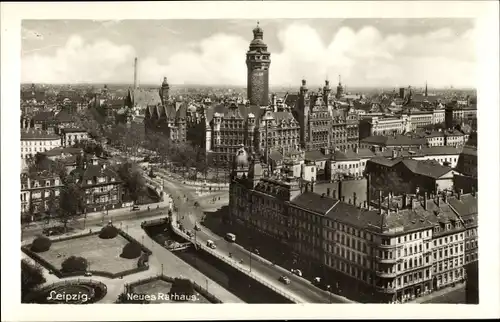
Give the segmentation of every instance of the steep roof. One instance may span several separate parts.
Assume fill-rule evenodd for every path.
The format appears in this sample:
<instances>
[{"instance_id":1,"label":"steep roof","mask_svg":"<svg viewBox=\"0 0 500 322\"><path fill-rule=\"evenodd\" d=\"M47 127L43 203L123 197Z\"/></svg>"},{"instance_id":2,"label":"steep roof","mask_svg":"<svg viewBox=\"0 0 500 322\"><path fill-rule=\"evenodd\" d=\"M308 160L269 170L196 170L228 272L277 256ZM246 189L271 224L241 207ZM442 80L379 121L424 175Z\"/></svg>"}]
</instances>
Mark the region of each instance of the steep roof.
<instances>
[{"instance_id":1,"label":"steep roof","mask_svg":"<svg viewBox=\"0 0 500 322\"><path fill-rule=\"evenodd\" d=\"M41 122L48 121L52 121L54 118L54 112L50 111L40 111L35 114L32 119L36 122L37 121L43 121Z\"/></svg>"},{"instance_id":2,"label":"steep roof","mask_svg":"<svg viewBox=\"0 0 500 322\"><path fill-rule=\"evenodd\" d=\"M73 117L69 112L68 110L63 108L55 115L55 120L58 122L64 123L73 122Z\"/></svg>"},{"instance_id":3,"label":"steep roof","mask_svg":"<svg viewBox=\"0 0 500 322\"><path fill-rule=\"evenodd\" d=\"M133 89L129 89L129 94L131 98L132 102L134 106L140 106L144 107L151 106L155 106L159 104L161 104L161 99L158 90Z\"/></svg>"}]
</instances>

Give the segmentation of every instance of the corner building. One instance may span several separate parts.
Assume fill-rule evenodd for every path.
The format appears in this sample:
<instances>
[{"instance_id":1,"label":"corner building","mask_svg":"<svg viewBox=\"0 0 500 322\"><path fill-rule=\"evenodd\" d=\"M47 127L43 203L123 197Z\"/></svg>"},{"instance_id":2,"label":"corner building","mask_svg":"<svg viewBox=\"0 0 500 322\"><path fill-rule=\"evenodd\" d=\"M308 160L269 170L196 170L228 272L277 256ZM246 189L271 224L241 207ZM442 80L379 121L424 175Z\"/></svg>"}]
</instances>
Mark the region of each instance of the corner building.
<instances>
[{"instance_id":1,"label":"corner building","mask_svg":"<svg viewBox=\"0 0 500 322\"><path fill-rule=\"evenodd\" d=\"M247 90L248 100L250 101L250 105L263 106L267 106L269 103L269 77L270 55L267 49L267 45L263 42L263 31L258 25L253 30L254 39L251 42L246 55L247 73Z\"/></svg>"},{"instance_id":2,"label":"corner building","mask_svg":"<svg viewBox=\"0 0 500 322\"><path fill-rule=\"evenodd\" d=\"M250 158L242 147L234 159L230 190L228 223L241 233L242 229L255 241L268 240L262 245L253 245L261 249L268 247L270 238L274 240L272 249L290 259L285 268L300 268L306 278L320 277L324 287L330 285L333 292L361 302L377 303L406 302L434 291L461 282L465 279L464 266L467 261L477 261L476 249L477 239L468 241L470 251L465 247L466 237L475 234L477 227L477 193L465 195L409 195L386 198L379 196L378 209L371 208L368 203L359 203L355 194L349 203L332 198L329 192L321 195L314 193L314 182L302 183L290 173L269 173L257 157Z\"/></svg>"}]
</instances>

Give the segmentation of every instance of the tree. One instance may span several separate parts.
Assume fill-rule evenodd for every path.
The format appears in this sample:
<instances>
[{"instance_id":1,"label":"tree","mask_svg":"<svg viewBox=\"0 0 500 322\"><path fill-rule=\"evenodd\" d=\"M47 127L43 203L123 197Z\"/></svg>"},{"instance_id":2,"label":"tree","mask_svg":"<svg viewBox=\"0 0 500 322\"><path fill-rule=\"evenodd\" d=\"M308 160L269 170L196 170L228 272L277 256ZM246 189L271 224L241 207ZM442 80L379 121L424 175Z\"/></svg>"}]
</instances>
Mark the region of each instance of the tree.
<instances>
[{"instance_id":1,"label":"tree","mask_svg":"<svg viewBox=\"0 0 500 322\"><path fill-rule=\"evenodd\" d=\"M72 182L68 182L61 190L60 194L59 203L59 219L64 225L64 229L67 230L67 223L72 219L79 215L84 210L85 200L85 196L82 190L76 183Z\"/></svg>"},{"instance_id":2,"label":"tree","mask_svg":"<svg viewBox=\"0 0 500 322\"><path fill-rule=\"evenodd\" d=\"M124 182L124 187L130 196L132 200L136 203L141 195L143 195L146 188L145 181L136 164L131 162L127 162L120 165L116 171L120 178Z\"/></svg>"},{"instance_id":3,"label":"tree","mask_svg":"<svg viewBox=\"0 0 500 322\"><path fill-rule=\"evenodd\" d=\"M130 259L138 258L141 255L142 251L141 247L138 243L134 241L129 243L125 245L120 256L120 257Z\"/></svg>"},{"instance_id":4,"label":"tree","mask_svg":"<svg viewBox=\"0 0 500 322\"><path fill-rule=\"evenodd\" d=\"M102 239L111 239L115 238L118 234L118 229L115 227L111 225L106 225L108 226L103 227L100 232L98 236Z\"/></svg>"},{"instance_id":5,"label":"tree","mask_svg":"<svg viewBox=\"0 0 500 322\"><path fill-rule=\"evenodd\" d=\"M37 264L31 264L26 258L21 261L21 288L22 298L28 294L36 288L46 282L41 266Z\"/></svg>"},{"instance_id":6,"label":"tree","mask_svg":"<svg viewBox=\"0 0 500 322\"><path fill-rule=\"evenodd\" d=\"M171 288L170 290L170 294L173 299L179 299L179 296L185 298L186 300L191 296L195 294L195 290L193 284L190 280L186 279L179 278L175 278Z\"/></svg>"},{"instance_id":7,"label":"tree","mask_svg":"<svg viewBox=\"0 0 500 322\"><path fill-rule=\"evenodd\" d=\"M52 242L50 239L44 236L39 236L41 237L37 237L32 243L30 249L32 251L38 253L44 252L49 250L51 246Z\"/></svg>"},{"instance_id":8,"label":"tree","mask_svg":"<svg viewBox=\"0 0 500 322\"><path fill-rule=\"evenodd\" d=\"M71 256L61 263L61 271L65 273L78 272L84 272L87 270L88 266L88 262L85 258L81 257Z\"/></svg>"},{"instance_id":9,"label":"tree","mask_svg":"<svg viewBox=\"0 0 500 322\"><path fill-rule=\"evenodd\" d=\"M52 215L54 215L58 213L59 209L59 201L56 197L55 195L55 191L51 191L51 192L46 202L46 214L47 212L49 218L52 218Z\"/></svg>"}]
</instances>

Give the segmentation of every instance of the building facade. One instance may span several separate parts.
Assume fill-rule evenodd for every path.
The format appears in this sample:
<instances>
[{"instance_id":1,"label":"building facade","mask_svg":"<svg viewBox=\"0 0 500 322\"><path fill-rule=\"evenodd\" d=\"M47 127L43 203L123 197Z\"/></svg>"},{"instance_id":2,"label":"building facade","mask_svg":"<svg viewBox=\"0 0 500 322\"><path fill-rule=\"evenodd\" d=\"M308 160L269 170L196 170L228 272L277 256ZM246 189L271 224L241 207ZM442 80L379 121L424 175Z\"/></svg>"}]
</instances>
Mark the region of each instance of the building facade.
<instances>
[{"instance_id":1,"label":"building facade","mask_svg":"<svg viewBox=\"0 0 500 322\"><path fill-rule=\"evenodd\" d=\"M465 237L472 226L467 224L466 216L450 204L454 196L405 195L400 205L395 206L391 199L384 207L382 195L379 195L379 209L374 209L366 203L357 203L357 195L353 195L352 202L348 203L332 198L329 193L321 195L314 193L314 182L301 183L289 173L275 174L268 173L258 159L249 158L244 150L235 157L230 188L229 221L232 225L242 227L257 240L264 235L274 239L273 247L293 259L293 266L313 276L317 276L334 292L366 302L403 302L464 280L463 270L465 249L464 244ZM477 203L477 197L460 197L472 209Z\"/></svg>"},{"instance_id":2,"label":"building facade","mask_svg":"<svg viewBox=\"0 0 500 322\"><path fill-rule=\"evenodd\" d=\"M410 132L412 128L411 121L407 115L404 115L400 117L389 117L381 118L376 116L368 118L363 118L360 120L359 131L360 140L361 139L371 136L386 135L400 134Z\"/></svg>"},{"instance_id":3,"label":"building facade","mask_svg":"<svg viewBox=\"0 0 500 322\"><path fill-rule=\"evenodd\" d=\"M108 167L106 163L100 162L96 156L92 156L89 160L85 160L76 168L70 174L82 190L85 196L85 208L87 212L93 212L108 209L121 208L123 193L122 183L116 173Z\"/></svg>"},{"instance_id":4,"label":"building facade","mask_svg":"<svg viewBox=\"0 0 500 322\"><path fill-rule=\"evenodd\" d=\"M85 141L89 139L88 133L87 131L83 129L73 128L64 128L60 130L61 142L61 146L66 147L70 147L79 142Z\"/></svg>"},{"instance_id":5,"label":"building facade","mask_svg":"<svg viewBox=\"0 0 500 322\"><path fill-rule=\"evenodd\" d=\"M21 160L25 160L29 158L33 158L36 154L40 152L44 152L52 149L61 146L61 137L55 134L40 130L32 130L21 131Z\"/></svg>"},{"instance_id":6,"label":"building facade","mask_svg":"<svg viewBox=\"0 0 500 322\"><path fill-rule=\"evenodd\" d=\"M144 116L144 122L146 133L160 133L168 138L173 142L177 142L181 143L186 142L187 136L187 122L186 118L187 108L187 104L175 101L171 99L169 92L170 87L165 76L158 94L152 93L149 95L158 95L159 103L155 104L148 104Z\"/></svg>"},{"instance_id":7,"label":"building facade","mask_svg":"<svg viewBox=\"0 0 500 322\"><path fill-rule=\"evenodd\" d=\"M44 172L25 174L21 174L21 212L22 220L30 222L41 218L44 212L57 208L59 204L60 189L62 188L62 183L58 175L45 171ZM53 207L53 209L49 209L49 207Z\"/></svg>"},{"instance_id":8,"label":"building facade","mask_svg":"<svg viewBox=\"0 0 500 322\"><path fill-rule=\"evenodd\" d=\"M269 69L271 61L267 46L263 40L263 31L261 27L257 25L253 30L254 39L251 42L246 55L247 73L247 97L251 105L262 106L267 106L269 103Z\"/></svg>"}]
</instances>

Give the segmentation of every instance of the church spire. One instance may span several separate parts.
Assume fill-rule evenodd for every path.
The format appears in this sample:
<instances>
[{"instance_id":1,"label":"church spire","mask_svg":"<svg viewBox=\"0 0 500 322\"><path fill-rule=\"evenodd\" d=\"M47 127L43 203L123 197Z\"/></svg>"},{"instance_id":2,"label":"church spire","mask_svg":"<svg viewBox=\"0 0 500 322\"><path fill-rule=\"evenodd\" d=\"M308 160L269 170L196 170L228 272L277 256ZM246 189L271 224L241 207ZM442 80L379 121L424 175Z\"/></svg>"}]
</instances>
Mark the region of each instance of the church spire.
<instances>
[{"instance_id":1,"label":"church spire","mask_svg":"<svg viewBox=\"0 0 500 322\"><path fill-rule=\"evenodd\" d=\"M427 82L426 80L425 89L425 97L429 96L428 95L428 89Z\"/></svg>"}]
</instances>

